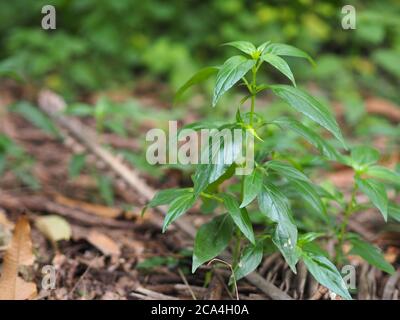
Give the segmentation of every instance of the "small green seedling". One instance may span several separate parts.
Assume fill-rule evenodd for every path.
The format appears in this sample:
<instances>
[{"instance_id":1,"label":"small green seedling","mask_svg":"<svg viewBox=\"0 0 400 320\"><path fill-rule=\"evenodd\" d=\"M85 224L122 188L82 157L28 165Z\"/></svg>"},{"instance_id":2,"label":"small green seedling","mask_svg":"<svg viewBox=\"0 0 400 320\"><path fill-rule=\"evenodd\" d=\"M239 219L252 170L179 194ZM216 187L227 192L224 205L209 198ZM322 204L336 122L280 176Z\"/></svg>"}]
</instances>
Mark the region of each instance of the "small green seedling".
<instances>
[{"instance_id":1,"label":"small green seedling","mask_svg":"<svg viewBox=\"0 0 400 320\"><path fill-rule=\"evenodd\" d=\"M198 267L214 258L230 246L232 254L231 265L235 274L233 278L237 280L254 271L262 261L263 255L278 249L294 273L298 262L302 260L315 279L334 293L346 299L352 299L340 272L329 258L336 258L339 267L344 261L345 255L342 250L345 241L352 245L351 254L359 255L373 265L389 273L393 273L393 267L386 262L377 248L361 239L361 237L347 232L349 217L363 208L356 202L357 190L365 193L373 204L381 211L385 219L391 215L399 217L399 207L389 204L384 184L378 180L399 184L399 175L385 168L375 164L379 154L373 149L362 147L353 149L350 156L343 155L340 150L315 131L309 124L313 123L327 130L343 149L348 149L338 125L328 108L306 92L296 87L295 79L289 66L283 57L294 57L303 58L314 64L312 58L306 53L292 46L268 42L256 47L251 42L239 41L225 44L240 49L241 54L231 57L220 66L202 69L186 82L177 93L177 100L190 87L216 75L216 82L211 106L216 106L221 96L235 85L241 85L249 91L240 102L235 121L224 124L219 128L239 129L250 132L255 138L255 167L249 175L235 176L235 168L241 164L222 165L218 163L198 164L192 178L193 188L169 189L158 192L149 204L150 207L168 205L168 210L165 217L163 231L198 201L202 201L202 209L215 215L210 221L199 228L194 243L192 271L196 271ZM355 169L355 183L352 196L347 205L339 191L334 193L312 182L296 157L282 151L273 141L277 131L281 135L291 131L307 141L322 154L313 158L322 158L327 162L339 162ZM256 96L267 89L305 117L307 121L299 121L298 117L288 117L265 120L256 110ZM257 74L266 66L272 66L289 79L292 85L257 83ZM331 257L315 243L334 238L337 243L336 257ZM221 145L215 156L237 148L233 141ZM315 222L313 228L307 227L297 208L306 208L306 218ZM189 126L193 128L213 128L212 123L208 122ZM258 219L256 233L252 222L256 216L261 217L262 223ZM250 101L250 112L243 110L246 101ZM267 145L262 142L268 139L272 142ZM343 221L337 225L338 217ZM338 202L341 206L332 206Z\"/></svg>"},{"instance_id":2,"label":"small green seedling","mask_svg":"<svg viewBox=\"0 0 400 320\"><path fill-rule=\"evenodd\" d=\"M18 145L10 138L4 134L0 134L0 177L7 171L11 171L19 181L29 188L36 190L40 188L40 184L31 173L33 168L34 160Z\"/></svg>"}]
</instances>

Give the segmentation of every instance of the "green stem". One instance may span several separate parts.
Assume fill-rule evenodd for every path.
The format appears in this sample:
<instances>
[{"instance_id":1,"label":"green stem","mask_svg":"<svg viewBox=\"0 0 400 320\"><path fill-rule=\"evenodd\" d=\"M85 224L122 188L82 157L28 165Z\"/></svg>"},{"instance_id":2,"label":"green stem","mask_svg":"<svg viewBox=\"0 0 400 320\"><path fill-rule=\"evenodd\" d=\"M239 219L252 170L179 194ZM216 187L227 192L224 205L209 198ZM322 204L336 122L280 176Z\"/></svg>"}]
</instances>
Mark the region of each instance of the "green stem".
<instances>
[{"instance_id":1,"label":"green stem","mask_svg":"<svg viewBox=\"0 0 400 320\"><path fill-rule=\"evenodd\" d=\"M253 123L253 117L255 106L255 97L252 93L251 100L251 105L250 120L250 125L254 124Z\"/></svg>"},{"instance_id":2,"label":"green stem","mask_svg":"<svg viewBox=\"0 0 400 320\"><path fill-rule=\"evenodd\" d=\"M252 79L250 84L247 80L248 79L242 78L247 87L251 96L251 105L250 118L249 122L251 127L253 124L253 118L255 107L255 98L257 86L256 83L256 76L258 69L261 64L257 58L256 65L252 69ZM239 263L241 247L242 237L241 231L237 227L235 236L236 240L233 250L232 263L233 270L237 265ZM244 178L242 178L241 183L241 200L243 200L244 186Z\"/></svg>"},{"instance_id":3,"label":"green stem","mask_svg":"<svg viewBox=\"0 0 400 320\"><path fill-rule=\"evenodd\" d=\"M236 232L236 240L233 252L232 268L235 269L239 261L240 255L241 244L242 236L240 231L237 227Z\"/></svg>"},{"instance_id":4,"label":"green stem","mask_svg":"<svg viewBox=\"0 0 400 320\"><path fill-rule=\"evenodd\" d=\"M201 192L201 196L203 196L203 197L215 200L219 202L223 202L223 199L218 197L218 196L204 192Z\"/></svg>"},{"instance_id":5,"label":"green stem","mask_svg":"<svg viewBox=\"0 0 400 320\"><path fill-rule=\"evenodd\" d=\"M336 262L341 265L343 258L344 255L343 250L343 246L347 228L347 226L349 222L350 217L354 211L354 209L356 205L356 195L358 188L356 182L353 187L351 198L345 210L343 220L340 226L340 231L339 231L337 248L336 253Z\"/></svg>"},{"instance_id":6,"label":"green stem","mask_svg":"<svg viewBox=\"0 0 400 320\"><path fill-rule=\"evenodd\" d=\"M255 97L257 85L256 84L256 76L258 68L257 67L253 67L252 70L252 75L251 92L250 90L251 98L251 103L250 120L250 124L252 127L253 122L253 118L255 106Z\"/></svg>"}]
</instances>

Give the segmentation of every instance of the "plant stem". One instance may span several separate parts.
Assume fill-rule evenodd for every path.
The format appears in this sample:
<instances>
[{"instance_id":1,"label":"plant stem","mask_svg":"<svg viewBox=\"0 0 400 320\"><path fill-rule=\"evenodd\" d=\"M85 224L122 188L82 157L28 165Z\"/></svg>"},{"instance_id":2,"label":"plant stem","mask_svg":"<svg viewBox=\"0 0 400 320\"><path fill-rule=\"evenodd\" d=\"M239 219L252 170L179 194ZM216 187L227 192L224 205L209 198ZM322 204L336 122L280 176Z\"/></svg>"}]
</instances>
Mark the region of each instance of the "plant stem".
<instances>
[{"instance_id":1,"label":"plant stem","mask_svg":"<svg viewBox=\"0 0 400 320\"><path fill-rule=\"evenodd\" d=\"M249 92L251 95L251 105L250 118L249 122L251 127L253 123L253 118L255 107L255 98L257 86L256 83L256 76L258 68L260 65L258 58L256 64L252 69L252 78L251 85L244 77L244 81L249 90ZM239 262L241 250L242 235L241 231L237 227L235 236L236 240L233 250L232 264L233 271ZM241 183L241 200L243 200L244 186L244 178L242 178Z\"/></svg>"},{"instance_id":2,"label":"plant stem","mask_svg":"<svg viewBox=\"0 0 400 320\"><path fill-rule=\"evenodd\" d=\"M354 183L350 201L349 202L344 213L343 221L342 222L340 226L340 231L339 231L337 248L336 253L336 260L337 264L341 264L343 259L344 254L343 251L343 245L347 227L350 217L354 211L354 210L356 203L356 196L357 190L358 188L356 183Z\"/></svg>"},{"instance_id":3,"label":"plant stem","mask_svg":"<svg viewBox=\"0 0 400 320\"><path fill-rule=\"evenodd\" d=\"M255 97L257 85L256 87L256 78L257 68L255 67L253 67L252 71L252 75L251 92L250 90L251 98L251 104L250 119L250 123L251 127L253 123L253 118L255 106Z\"/></svg>"},{"instance_id":4,"label":"plant stem","mask_svg":"<svg viewBox=\"0 0 400 320\"><path fill-rule=\"evenodd\" d=\"M254 124L253 123L253 117L255 105L255 96L256 95L252 94L251 99L251 105L250 120L250 125Z\"/></svg>"},{"instance_id":5,"label":"plant stem","mask_svg":"<svg viewBox=\"0 0 400 320\"><path fill-rule=\"evenodd\" d=\"M212 194L210 194L205 192L201 192L201 196L203 196L203 197L215 200L219 202L223 202L223 199L219 198L219 197Z\"/></svg>"},{"instance_id":6,"label":"plant stem","mask_svg":"<svg viewBox=\"0 0 400 320\"><path fill-rule=\"evenodd\" d=\"M237 227L236 232L236 240L233 252L232 268L235 269L239 261L240 256L241 242L242 238L240 230Z\"/></svg>"}]
</instances>

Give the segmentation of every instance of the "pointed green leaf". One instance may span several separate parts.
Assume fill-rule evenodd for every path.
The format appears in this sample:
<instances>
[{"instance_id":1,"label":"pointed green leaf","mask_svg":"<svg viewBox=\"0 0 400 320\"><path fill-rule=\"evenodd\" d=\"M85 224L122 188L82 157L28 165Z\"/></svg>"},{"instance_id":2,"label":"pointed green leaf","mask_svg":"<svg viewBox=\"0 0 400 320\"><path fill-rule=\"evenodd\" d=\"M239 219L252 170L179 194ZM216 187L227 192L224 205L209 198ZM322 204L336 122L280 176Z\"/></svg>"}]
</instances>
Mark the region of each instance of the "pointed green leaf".
<instances>
[{"instance_id":1,"label":"pointed green leaf","mask_svg":"<svg viewBox=\"0 0 400 320\"><path fill-rule=\"evenodd\" d=\"M385 187L382 183L369 179L363 179L356 177L356 181L357 185L364 194L366 194L375 207L377 207L383 216L385 221L387 221L388 211L388 199Z\"/></svg>"},{"instance_id":2,"label":"pointed green leaf","mask_svg":"<svg viewBox=\"0 0 400 320\"><path fill-rule=\"evenodd\" d=\"M82 154L77 154L72 157L68 165L68 174L70 178L74 178L78 176L84 168L86 160L86 156L83 152Z\"/></svg>"},{"instance_id":3,"label":"pointed green leaf","mask_svg":"<svg viewBox=\"0 0 400 320\"><path fill-rule=\"evenodd\" d=\"M327 142L323 139L315 132L298 121L290 118L280 118L274 120L273 123L281 127L287 128L295 132L300 135L315 147L329 159L331 160L338 161L341 157L341 155Z\"/></svg>"},{"instance_id":4,"label":"pointed green leaf","mask_svg":"<svg viewBox=\"0 0 400 320\"><path fill-rule=\"evenodd\" d=\"M194 273L199 266L208 261L214 258L224 250L228 245L233 233L234 225L232 219L227 213L216 217L209 222L201 226L198 231L195 238L193 255L192 272Z\"/></svg>"},{"instance_id":5,"label":"pointed green leaf","mask_svg":"<svg viewBox=\"0 0 400 320\"><path fill-rule=\"evenodd\" d=\"M197 196L210 184L216 181L227 172L241 152L242 148L242 141L233 138L232 131L228 131L228 129L223 129L227 131L219 131L211 135L209 144L204 146L201 155L206 154L207 150L206 148L209 147L208 153L209 155L208 164L201 164L197 166L194 178L194 194Z\"/></svg>"},{"instance_id":6,"label":"pointed green leaf","mask_svg":"<svg viewBox=\"0 0 400 320\"><path fill-rule=\"evenodd\" d=\"M243 191L243 198L242 202L240 206L241 208L245 207L249 204L256 198L257 194L261 191L263 179L263 173L261 169L256 167L251 174L245 176L244 180Z\"/></svg>"},{"instance_id":7,"label":"pointed green leaf","mask_svg":"<svg viewBox=\"0 0 400 320\"><path fill-rule=\"evenodd\" d=\"M211 173L214 167L212 164L201 164L197 165L196 170L193 177L194 187L194 193L196 197L200 195L200 193L204 191L210 183L209 181L210 179Z\"/></svg>"},{"instance_id":8,"label":"pointed green leaf","mask_svg":"<svg viewBox=\"0 0 400 320\"><path fill-rule=\"evenodd\" d=\"M154 207L166 204L170 204L174 199L183 195L193 194L191 188L172 188L170 189L166 189L158 191L153 198L148 204L149 207Z\"/></svg>"},{"instance_id":9,"label":"pointed green leaf","mask_svg":"<svg viewBox=\"0 0 400 320\"><path fill-rule=\"evenodd\" d=\"M264 53L261 57L262 60L272 65L273 66L282 73L289 79L290 79L294 86L296 86L295 80L292 72L287 62L278 56L270 53Z\"/></svg>"},{"instance_id":10,"label":"pointed green leaf","mask_svg":"<svg viewBox=\"0 0 400 320\"><path fill-rule=\"evenodd\" d=\"M299 236L298 241L299 246L309 243L320 237L324 236L326 234L322 233L313 232L309 232L304 234L303 234Z\"/></svg>"},{"instance_id":11,"label":"pointed green leaf","mask_svg":"<svg viewBox=\"0 0 400 320\"><path fill-rule=\"evenodd\" d=\"M212 105L215 106L219 98L235 84L255 65L256 61L242 56L234 56L227 60L221 67L217 75L216 83L213 96L213 100Z\"/></svg>"},{"instance_id":12,"label":"pointed green leaf","mask_svg":"<svg viewBox=\"0 0 400 320\"><path fill-rule=\"evenodd\" d=\"M168 209L168 211L164 219L163 228L162 232L165 232L168 226L174 221L187 211L187 210L193 206L195 201L196 201L196 197L191 193L187 193L175 198L170 205Z\"/></svg>"},{"instance_id":13,"label":"pointed green leaf","mask_svg":"<svg viewBox=\"0 0 400 320\"><path fill-rule=\"evenodd\" d=\"M307 202L322 219L325 220L327 219L326 210L326 208L320 197L318 193L311 183L300 180L292 180L291 183L294 187L297 193L299 193L303 200Z\"/></svg>"},{"instance_id":14,"label":"pointed green leaf","mask_svg":"<svg viewBox=\"0 0 400 320\"><path fill-rule=\"evenodd\" d=\"M316 65L313 59L305 52L293 46L285 44L277 43L271 43L264 48L264 52L274 54L280 56L288 56L304 58L308 60L312 65Z\"/></svg>"},{"instance_id":15,"label":"pointed green leaf","mask_svg":"<svg viewBox=\"0 0 400 320\"><path fill-rule=\"evenodd\" d=\"M188 89L194 85L198 84L208 79L213 75L217 73L219 69L218 67L213 66L211 67L207 67L202 69L197 72L182 86L179 89L176 93L174 98L174 102L177 102Z\"/></svg>"},{"instance_id":16,"label":"pointed green leaf","mask_svg":"<svg viewBox=\"0 0 400 320\"><path fill-rule=\"evenodd\" d=\"M28 102L22 101L13 105L12 110L20 114L30 122L45 132L56 137L60 137L58 130L50 119L37 108Z\"/></svg>"},{"instance_id":17,"label":"pointed green leaf","mask_svg":"<svg viewBox=\"0 0 400 320\"><path fill-rule=\"evenodd\" d=\"M255 240L254 234L251 222L247 212L244 208L241 209L236 199L232 195L228 194L222 194L221 196L224 202L225 207L232 218L234 222L240 230L249 241L254 244Z\"/></svg>"},{"instance_id":18,"label":"pointed green leaf","mask_svg":"<svg viewBox=\"0 0 400 320\"><path fill-rule=\"evenodd\" d=\"M204 120L202 121L192 122L192 123L185 125L178 130L178 134L183 130L187 129L191 129L197 131L201 130L202 129L216 129L220 126L218 126L216 121Z\"/></svg>"},{"instance_id":19,"label":"pointed green leaf","mask_svg":"<svg viewBox=\"0 0 400 320\"><path fill-rule=\"evenodd\" d=\"M234 270L235 276L236 281L246 276L255 270L260 264L262 260L263 256L263 243L260 241L255 244L257 245L250 244L244 249L238 264L237 265Z\"/></svg>"},{"instance_id":20,"label":"pointed green leaf","mask_svg":"<svg viewBox=\"0 0 400 320\"><path fill-rule=\"evenodd\" d=\"M295 266L298 260L298 257L296 249L297 239L297 228L293 221L291 211L289 207L287 198L285 196L277 187L267 181L263 187L262 192L260 192L257 198L260 210L264 214L271 220L276 223L276 225L272 239L274 243L281 252L291 269L296 273L296 269Z\"/></svg>"},{"instance_id":21,"label":"pointed green leaf","mask_svg":"<svg viewBox=\"0 0 400 320\"><path fill-rule=\"evenodd\" d=\"M297 88L291 86L283 85L271 85L270 87L274 93L284 100L292 107L298 111L302 113L332 133L342 144L345 148L347 147L342 136L340 129L334 117L328 109L322 104L314 98L307 93Z\"/></svg>"},{"instance_id":22,"label":"pointed green leaf","mask_svg":"<svg viewBox=\"0 0 400 320\"><path fill-rule=\"evenodd\" d=\"M261 54L264 53L265 48L270 44L270 41L267 41L261 44L261 45L257 47L257 52L258 50Z\"/></svg>"},{"instance_id":23,"label":"pointed green leaf","mask_svg":"<svg viewBox=\"0 0 400 320\"><path fill-rule=\"evenodd\" d=\"M326 287L333 292L346 299L350 300L352 299L348 291L345 283L341 275L335 266L324 256L320 255L316 255L312 253L308 252L303 252L302 258L308 270L319 283Z\"/></svg>"},{"instance_id":24,"label":"pointed green leaf","mask_svg":"<svg viewBox=\"0 0 400 320\"><path fill-rule=\"evenodd\" d=\"M300 194L303 199L309 204L322 219L326 220L326 209L317 191L310 180L301 172L289 165L283 162L275 160L273 160L266 163L265 166L267 169L271 169L275 171L280 175L288 179L295 188L296 192Z\"/></svg>"},{"instance_id":25,"label":"pointed green leaf","mask_svg":"<svg viewBox=\"0 0 400 320\"><path fill-rule=\"evenodd\" d=\"M375 163L379 160L379 153L376 149L366 146L359 146L351 149L351 156L353 167L358 168L366 167L371 165Z\"/></svg>"},{"instance_id":26,"label":"pointed green leaf","mask_svg":"<svg viewBox=\"0 0 400 320\"><path fill-rule=\"evenodd\" d=\"M366 174L372 177L381 179L390 182L399 186L400 186L400 174L385 167L377 165L374 165L369 167L366 171Z\"/></svg>"},{"instance_id":27,"label":"pointed green leaf","mask_svg":"<svg viewBox=\"0 0 400 320\"><path fill-rule=\"evenodd\" d=\"M236 48L245 53L251 56L256 50L256 48L252 43L245 41L236 41L232 42L229 42L222 45L229 46L231 46Z\"/></svg>"},{"instance_id":28,"label":"pointed green leaf","mask_svg":"<svg viewBox=\"0 0 400 320\"><path fill-rule=\"evenodd\" d=\"M292 221L288 220L282 220L281 222L276 224L274 228L272 239L273 242L282 254L285 260L291 269L295 274L297 273L296 266L299 259L298 253L296 249L296 244L293 245L293 239L297 237L297 228Z\"/></svg>"},{"instance_id":29,"label":"pointed green leaf","mask_svg":"<svg viewBox=\"0 0 400 320\"><path fill-rule=\"evenodd\" d=\"M0 175L3 175L4 170L5 172L6 162L6 158L5 154L4 154L0 152Z\"/></svg>"},{"instance_id":30,"label":"pointed green leaf","mask_svg":"<svg viewBox=\"0 0 400 320\"><path fill-rule=\"evenodd\" d=\"M391 264L386 261L380 249L360 239L350 239L352 246L352 250L351 248L350 254L357 255L361 257L370 264L385 272L391 274L395 273L395 270Z\"/></svg>"},{"instance_id":31,"label":"pointed green leaf","mask_svg":"<svg viewBox=\"0 0 400 320\"><path fill-rule=\"evenodd\" d=\"M400 206L393 203L389 203L388 208L388 216L397 221L398 222L400 222Z\"/></svg>"},{"instance_id":32,"label":"pointed green leaf","mask_svg":"<svg viewBox=\"0 0 400 320\"><path fill-rule=\"evenodd\" d=\"M307 182L311 182L307 176L306 176L301 172L292 166L284 162L277 160L272 160L264 164L265 169L270 169L274 171L280 175L290 180L302 180Z\"/></svg>"}]
</instances>

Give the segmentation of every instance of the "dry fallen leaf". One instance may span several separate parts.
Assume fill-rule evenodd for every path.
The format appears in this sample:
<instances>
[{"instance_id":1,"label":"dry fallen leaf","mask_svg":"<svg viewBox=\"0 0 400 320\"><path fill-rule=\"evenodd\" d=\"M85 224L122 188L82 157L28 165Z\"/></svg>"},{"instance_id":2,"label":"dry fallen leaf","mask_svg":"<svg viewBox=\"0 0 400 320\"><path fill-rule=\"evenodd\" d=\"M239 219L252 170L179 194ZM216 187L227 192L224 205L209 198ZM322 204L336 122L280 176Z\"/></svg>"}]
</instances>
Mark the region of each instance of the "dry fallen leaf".
<instances>
[{"instance_id":1,"label":"dry fallen leaf","mask_svg":"<svg viewBox=\"0 0 400 320\"><path fill-rule=\"evenodd\" d=\"M5 253L4 260L0 282L0 300L20 300L31 299L37 295L36 284L27 282L18 276L18 270L20 266L31 266L34 262L34 256L32 252L32 244L30 236L30 228L29 223L26 217L21 217L16 224L10 246Z\"/></svg>"},{"instance_id":2,"label":"dry fallen leaf","mask_svg":"<svg viewBox=\"0 0 400 320\"><path fill-rule=\"evenodd\" d=\"M59 216L55 215L50 215L48 216L44 216L36 218L36 226L39 231L43 233L44 236L54 243L61 240L70 240L72 232L70 224L63 218Z\"/></svg>"},{"instance_id":3,"label":"dry fallen leaf","mask_svg":"<svg viewBox=\"0 0 400 320\"><path fill-rule=\"evenodd\" d=\"M121 254L120 249L116 242L109 237L104 234L94 230L89 233L89 234L86 238L88 242L100 250L103 254L108 255L118 256Z\"/></svg>"}]
</instances>

